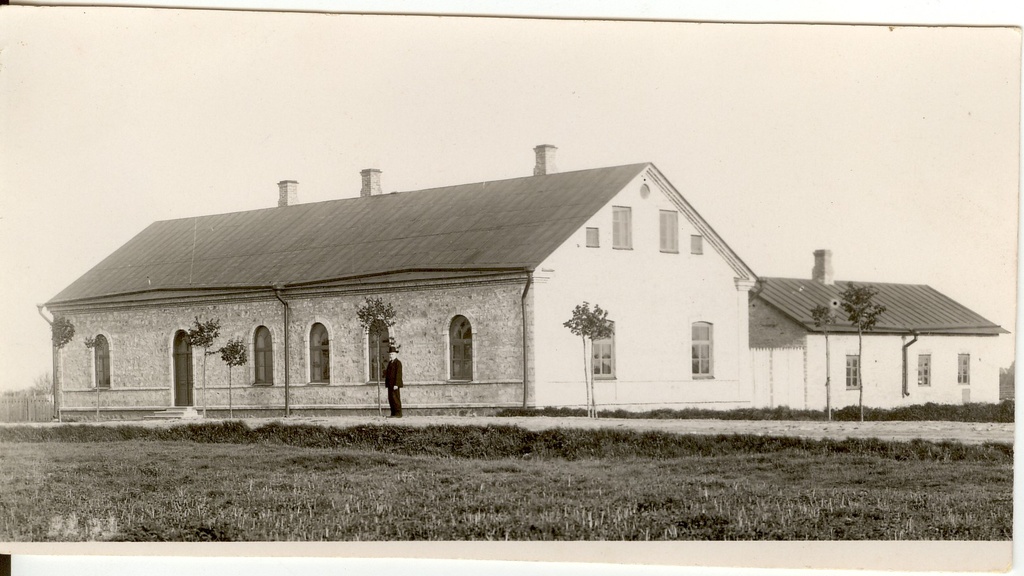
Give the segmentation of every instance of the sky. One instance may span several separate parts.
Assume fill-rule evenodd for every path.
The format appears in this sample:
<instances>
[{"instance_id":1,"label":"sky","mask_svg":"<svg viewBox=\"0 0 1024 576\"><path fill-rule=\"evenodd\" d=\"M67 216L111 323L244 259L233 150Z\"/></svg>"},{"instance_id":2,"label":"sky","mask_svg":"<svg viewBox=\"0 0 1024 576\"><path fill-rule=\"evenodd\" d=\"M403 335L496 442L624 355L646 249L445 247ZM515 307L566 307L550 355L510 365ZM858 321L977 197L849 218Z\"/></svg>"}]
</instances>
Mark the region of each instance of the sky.
<instances>
[{"instance_id":1,"label":"sky","mask_svg":"<svg viewBox=\"0 0 1024 576\"><path fill-rule=\"evenodd\" d=\"M50 369L49 328L35 309L154 221L276 206L278 180L298 180L300 203L358 196L362 168L379 168L385 192L532 175L535 144L554 144L560 171L652 161L758 276L810 277L814 249L831 249L836 279L928 284L1013 333L1016 315L1020 110L1020 31L1008 28L737 24L96 8L4 7L0 23L0 307L6 326L0 333L0 390L22 388ZM1001 336L1000 366L1011 364L1014 337Z\"/></svg>"}]
</instances>

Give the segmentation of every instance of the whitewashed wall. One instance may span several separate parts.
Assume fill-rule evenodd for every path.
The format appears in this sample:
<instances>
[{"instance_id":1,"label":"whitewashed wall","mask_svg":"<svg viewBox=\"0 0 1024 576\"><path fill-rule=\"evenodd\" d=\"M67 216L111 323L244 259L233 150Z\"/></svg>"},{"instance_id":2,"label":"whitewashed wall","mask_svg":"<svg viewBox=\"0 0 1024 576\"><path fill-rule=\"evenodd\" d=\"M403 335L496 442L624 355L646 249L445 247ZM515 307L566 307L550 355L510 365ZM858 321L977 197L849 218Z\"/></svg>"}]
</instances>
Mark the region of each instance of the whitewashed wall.
<instances>
[{"instance_id":1,"label":"whitewashed wall","mask_svg":"<svg viewBox=\"0 0 1024 576\"><path fill-rule=\"evenodd\" d=\"M898 336L871 334L865 336L862 363L865 406L887 408L928 403L959 404L966 402L999 402L999 369L994 352L997 337L923 336L908 349L907 363L909 396L902 396L902 345L912 339ZM825 339L823 335L811 334L806 337L807 348L752 349L753 363L754 405L761 407L786 406L797 409L823 409L826 405L826 368ZM858 404L858 389L846 389L845 371L846 356L858 354L857 336L832 335L829 339L831 359L832 404L834 409ZM931 385L919 386L917 375L918 357L922 354L931 354ZM958 354L970 354L970 385L957 383Z\"/></svg>"},{"instance_id":2,"label":"whitewashed wall","mask_svg":"<svg viewBox=\"0 0 1024 576\"><path fill-rule=\"evenodd\" d=\"M538 268L533 289L535 310L536 405L541 406L581 406L585 403L584 368L581 341L561 325L570 318L575 305L584 301L600 304L615 322L616 378L596 381L596 399L600 406L644 410L660 407L702 406L734 407L750 403L751 386L741 384L741 368L749 365L747 325L747 291L736 290L735 272L705 239L703 255L690 254L690 236L698 233L680 212L679 217L679 253L661 253L659 239L659 210L676 210L664 191L642 175L628 185ZM698 321L713 323L714 379L699 380L691 376L691 323ZM612 249L612 206L632 207L633 250ZM586 248L586 227L600 228L600 248ZM651 194L644 199L639 191L646 183Z\"/></svg>"}]
</instances>

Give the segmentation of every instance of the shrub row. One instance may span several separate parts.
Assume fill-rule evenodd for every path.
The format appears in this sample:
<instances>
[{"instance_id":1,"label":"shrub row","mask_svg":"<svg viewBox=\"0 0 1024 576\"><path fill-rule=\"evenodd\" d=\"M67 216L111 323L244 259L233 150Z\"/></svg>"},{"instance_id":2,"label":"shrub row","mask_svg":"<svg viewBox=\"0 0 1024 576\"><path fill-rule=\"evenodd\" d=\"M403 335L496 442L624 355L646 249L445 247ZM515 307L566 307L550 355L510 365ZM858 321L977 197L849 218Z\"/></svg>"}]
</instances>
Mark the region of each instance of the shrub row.
<instances>
[{"instance_id":1,"label":"shrub row","mask_svg":"<svg viewBox=\"0 0 1024 576\"><path fill-rule=\"evenodd\" d=\"M645 432L622 430L557 428L533 432L516 426L472 426L438 425L423 427L368 425L341 427L284 424L275 422L252 429L242 421L223 421L155 428L125 425L115 427L78 425L47 427L0 427L0 442L96 442L138 440L249 444L269 443L318 448L346 448L400 454L463 458L560 458L572 460L583 458L667 458L691 456L719 456L731 454L760 454L794 450L816 454L829 453L863 454L898 460L960 461L1011 461L1013 449L1011 444L966 445L956 442L932 442L920 440L897 442L868 439L821 440L751 435L682 435L663 432Z\"/></svg>"},{"instance_id":2,"label":"shrub row","mask_svg":"<svg viewBox=\"0 0 1024 576\"><path fill-rule=\"evenodd\" d=\"M1014 423L1014 402L1008 400L997 404L983 403L956 405L930 403L890 409L872 408L865 407L865 421L944 421ZM639 419L702 419L771 421L824 421L828 418L823 410L799 410L786 407L770 408L748 408L729 410L714 410L690 408L684 409L662 409L640 412L633 412L622 410L600 410L598 415L608 418ZM513 408L500 411L495 415L505 417L541 416L558 417L587 416L584 408L541 408L533 409ZM833 411L833 421L858 421L860 417L859 406L849 406Z\"/></svg>"}]
</instances>

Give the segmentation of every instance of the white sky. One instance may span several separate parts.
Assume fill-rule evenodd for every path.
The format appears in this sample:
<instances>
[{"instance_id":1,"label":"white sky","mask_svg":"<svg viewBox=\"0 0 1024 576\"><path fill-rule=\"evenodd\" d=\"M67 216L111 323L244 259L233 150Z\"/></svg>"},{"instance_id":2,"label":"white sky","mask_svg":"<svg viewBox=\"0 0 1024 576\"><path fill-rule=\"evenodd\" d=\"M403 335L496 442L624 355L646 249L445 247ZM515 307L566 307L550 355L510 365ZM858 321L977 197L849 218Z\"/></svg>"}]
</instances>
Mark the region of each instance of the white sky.
<instances>
[{"instance_id":1,"label":"white sky","mask_svg":"<svg viewBox=\"0 0 1024 576\"><path fill-rule=\"evenodd\" d=\"M809 277L815 248L830 248L837 279L928 284L1013 332L1015 316L1019 141L1020 33L1016 29L712 24L74 8L4 7L0 17L0 308L6 327L0 333L0 389L22 388L50 368L49 329L36 308L155 220L274 206L279 179L298 179L301 203L358 195L360 169L380 168L385 192L530 175L535 144L555 144L561 171L653 161L759 276ZM1013 335L1004 337L1000 366L1012 360Z\"/></svg>"}]
</instances>

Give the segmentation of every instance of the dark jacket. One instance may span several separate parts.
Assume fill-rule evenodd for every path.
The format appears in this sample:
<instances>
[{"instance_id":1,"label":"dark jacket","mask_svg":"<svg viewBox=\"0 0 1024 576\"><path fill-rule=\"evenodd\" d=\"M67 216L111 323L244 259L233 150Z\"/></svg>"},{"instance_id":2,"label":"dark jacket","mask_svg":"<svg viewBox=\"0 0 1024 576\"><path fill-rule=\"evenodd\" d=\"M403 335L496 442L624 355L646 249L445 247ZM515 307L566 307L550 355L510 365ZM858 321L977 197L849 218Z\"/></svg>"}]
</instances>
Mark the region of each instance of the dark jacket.
<instances>
[{"instance_id":1,"label":"dark jacket","mask_svg":"<svg viewBox=\"0 0 1024 576\"><path fill-rule=\"evenodd\" d=\"M388 363L385 371L385 385L387 389L395 388L399 388L403 387L402 370L402 365L399 359L396 359Z\"/></svg>"}]
</instances>

